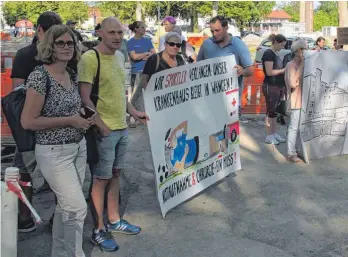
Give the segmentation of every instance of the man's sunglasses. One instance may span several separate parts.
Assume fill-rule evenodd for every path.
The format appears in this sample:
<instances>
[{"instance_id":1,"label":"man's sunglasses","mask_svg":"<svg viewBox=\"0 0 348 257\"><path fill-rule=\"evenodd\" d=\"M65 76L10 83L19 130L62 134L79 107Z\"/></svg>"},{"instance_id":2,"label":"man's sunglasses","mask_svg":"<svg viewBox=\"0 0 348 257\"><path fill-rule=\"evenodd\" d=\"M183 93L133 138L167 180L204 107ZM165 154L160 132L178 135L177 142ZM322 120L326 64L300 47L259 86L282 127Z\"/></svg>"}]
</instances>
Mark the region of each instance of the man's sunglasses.
<instances>
[{"instance_id":1,"label":"man's sunglasses","mask_svg":"<svg viewBox=\"0 0 348 257\"><path fill-rule=\"evenodd\" d=\"M167 42L166 43L171 47L177 46L175 47L179 48L183 45L181 43Z\"/></svg>"},{"instance_id":2,"label":"man's sunglasses","mask_svg":"<svg viewBox=\"0 0 348 257\"><path fill-rule=\"evenodd\" d=\"M67 44L68 48L73 48L75 46L75 42L73 41L66 41L60 40L53 43L59 48L64 48Z\"/></svg>"}]
</instances>

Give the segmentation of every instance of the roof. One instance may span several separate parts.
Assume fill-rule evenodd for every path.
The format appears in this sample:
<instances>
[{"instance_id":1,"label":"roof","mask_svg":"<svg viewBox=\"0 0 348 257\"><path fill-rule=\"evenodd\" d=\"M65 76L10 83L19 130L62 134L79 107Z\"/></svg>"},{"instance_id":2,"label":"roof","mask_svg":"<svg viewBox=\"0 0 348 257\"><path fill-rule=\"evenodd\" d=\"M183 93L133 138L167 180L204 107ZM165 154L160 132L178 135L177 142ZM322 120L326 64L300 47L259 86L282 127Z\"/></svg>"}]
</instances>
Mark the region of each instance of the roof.
<instances>
[{"instance_id":1,"label":"roof","mask_svg":"<svg viewBox=\"0 0 348 257\"><path fill-rule=\"evenodd\" d=\"M101 10L97 7L89 7L88 10L88 16L89 18L93 18L95 14L96 18L101 17Z\"/></svg>"},{"instance_id":2,"label":"roof","mask_svg":"<svg viewBox=\"0 0 348 257\"><path fill-rule=\"evenodd\" d=\"M289 14L282 10L275 10L271 12L266 18L273 19L290 19L292 18Z\"/></svg>"}]
</instances>

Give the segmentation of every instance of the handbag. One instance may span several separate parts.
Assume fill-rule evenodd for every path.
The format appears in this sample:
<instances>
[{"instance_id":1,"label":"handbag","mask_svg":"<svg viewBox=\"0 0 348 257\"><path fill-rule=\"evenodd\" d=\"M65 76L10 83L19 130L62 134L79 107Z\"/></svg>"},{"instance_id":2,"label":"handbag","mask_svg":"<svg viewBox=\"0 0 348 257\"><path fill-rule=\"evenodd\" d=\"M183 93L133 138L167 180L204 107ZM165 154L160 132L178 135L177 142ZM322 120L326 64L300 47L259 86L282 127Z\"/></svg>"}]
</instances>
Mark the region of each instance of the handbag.
<instances>
[{"instance_id":1,"label":"handbag","mask_svg":"<svg viewBox=\"0 0 348 257\"><path fill-rule=\"evenodd\" d=\"M21 124L21 115L24 107L26 96L27 86L23 84L17 86L14 90L4 97L2 99L2 110L6 118L8 125L11 130L14 141L19 152L34 151L36 142L35 135L35 131L29 130L24 129ZM50 81L48 75L46 77L46 90L45 101L49 93L50 87Z\"/></svg>"},{"instance_id":2,"label":"handbag","mask_svg":"<svg viewBox=\"0 0 348 257\"><path fill-rule=\"evenodd\" d=\"M95 164L99 162L99 153L98 149L97 142L99 139L97 126L93 125L86 131L85 135L87 151L87 163L91 164ZM98 61L97 70L96 76L93 82L90 98L96 108L97 106L99 90L100 67L100 58L99 54L97 50L93 48L90 49L90 50L95 52Z\"/></svg>"},{"instance_id":3,"label":"handbag","mask_svg":"<svg viewBox=\"0 0 348 257\"><path fill-rule=\"evenodd\" d=\"M290 112L289 113L290 101L288 100L281 100L278 104L278 106L276 108L276 113L280 114L284 116L289 116Z\"/></svg>"}]
</instances>

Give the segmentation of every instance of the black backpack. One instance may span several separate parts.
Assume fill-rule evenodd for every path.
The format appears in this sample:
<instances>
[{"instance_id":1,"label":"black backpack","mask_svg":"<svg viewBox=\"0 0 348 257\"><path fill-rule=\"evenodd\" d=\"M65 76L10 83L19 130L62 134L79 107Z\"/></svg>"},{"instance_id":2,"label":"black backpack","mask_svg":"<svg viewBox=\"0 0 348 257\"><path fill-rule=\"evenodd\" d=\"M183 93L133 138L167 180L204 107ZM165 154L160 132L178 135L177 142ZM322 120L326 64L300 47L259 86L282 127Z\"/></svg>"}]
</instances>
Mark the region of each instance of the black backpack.
<instances>
[{"instance_id":1,"label":"black backpack","mask_svg":"<svg viewBox=\"0 0 348 257\"><path fill-rule=\"evenodd\" d=\"M13 91L6 96L2 98L2 109L12 133L12 135L17 146L19 152L34 151L36 142L35 137L35 131L26 130L22 127L21 122L21 117L22 111L24 107L26 96L27 87L23 84L16 87ZM49 77L47 75L46 82L46 97L49 93L50 85Z\"/></svg>"}]
</instances>

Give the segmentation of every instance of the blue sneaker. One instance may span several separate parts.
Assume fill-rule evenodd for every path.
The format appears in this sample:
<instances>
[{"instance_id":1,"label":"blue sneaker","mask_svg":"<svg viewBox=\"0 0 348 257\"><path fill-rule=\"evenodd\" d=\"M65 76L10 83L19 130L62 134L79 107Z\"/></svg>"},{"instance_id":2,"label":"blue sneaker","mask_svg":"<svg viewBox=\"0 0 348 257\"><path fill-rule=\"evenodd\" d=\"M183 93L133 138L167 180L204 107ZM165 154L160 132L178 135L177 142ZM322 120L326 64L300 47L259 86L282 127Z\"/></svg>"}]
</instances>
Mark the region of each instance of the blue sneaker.
<instances>
[{"instance_id":1,"label":"blue sneaker","mask_svg":"<svg viewBox=\"0 0 348 257\"><path fill-rule=\"evenodd\" d=\"M133 225L123 219L118 220L115 224L109 223L108 226L108 231L110 231L112 233L121 233L130 235L134 235L140 233L141 229L139 226Z\"/></svg>"},{"instance_id":2,"label":"blue sneaker","mask_svg":"<svg viewBox=\"0 0 348 257\"><path fill-rule=\"evenodd\" d=\"M98 245L102 251L112 252L118 250L119 247L118 246L115 240L111 234L110 232L104 230L100 230L97 234L94 230L91 239L91 243L94 245Z\"/></svg>"}]
</instances>

